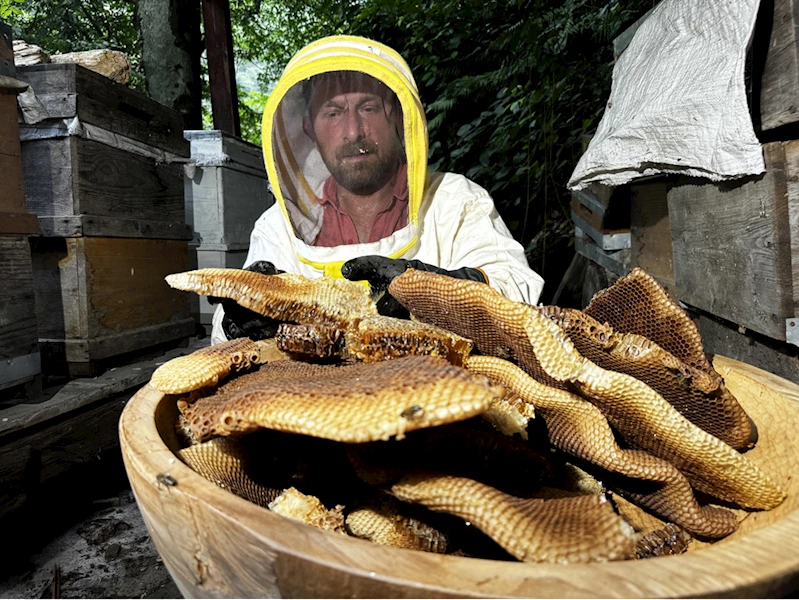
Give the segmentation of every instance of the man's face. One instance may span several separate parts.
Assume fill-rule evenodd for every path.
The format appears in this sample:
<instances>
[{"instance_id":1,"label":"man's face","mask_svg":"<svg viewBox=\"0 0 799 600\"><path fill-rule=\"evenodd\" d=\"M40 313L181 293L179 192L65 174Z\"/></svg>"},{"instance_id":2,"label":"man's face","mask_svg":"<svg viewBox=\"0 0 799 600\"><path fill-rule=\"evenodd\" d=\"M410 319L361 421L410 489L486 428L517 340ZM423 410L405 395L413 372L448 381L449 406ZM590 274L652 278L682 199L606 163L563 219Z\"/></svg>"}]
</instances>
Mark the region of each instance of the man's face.
<instances>
[{"instance_id":1,"label":"man's face","mask_svg":"<svg viewBox=\"0 0 799 600\"><path fill-rule=\"evenodd\" d=\"M321 76L314 84L311 97L310 116L304 124L306 134L315 142L325 164L339 185L357 195L369 195L383 188L393 177L403 160L404 154L400 134L402 123L400 107L394 105L393 97L388 88L370 76L355 72L338 72Z\"/></svg>"}]
</instances>

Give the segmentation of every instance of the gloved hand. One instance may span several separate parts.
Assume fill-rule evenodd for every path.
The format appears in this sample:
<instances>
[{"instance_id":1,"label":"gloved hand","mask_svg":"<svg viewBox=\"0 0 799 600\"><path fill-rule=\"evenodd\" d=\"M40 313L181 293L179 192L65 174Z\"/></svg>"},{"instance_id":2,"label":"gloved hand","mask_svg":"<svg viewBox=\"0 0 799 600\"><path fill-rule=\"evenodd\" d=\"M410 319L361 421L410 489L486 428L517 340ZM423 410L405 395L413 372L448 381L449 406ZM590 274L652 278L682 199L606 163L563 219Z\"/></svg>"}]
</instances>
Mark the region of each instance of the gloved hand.
<instances>
[{"instance_id":1,"label":"gloved hand","mask_svg":"<svg viewBox=\"0 0 799 600\"><path fill-rule=\"evenodd\" d=\"M224 317L222 323L222 329L228 340L245 337L255 340L261 340L274 337L280 322L243 307L231 299L214 297L208 297L209 303L214 304L221 303L224 310ZM256 261L243 270L255 272L267 275L275 275L283 272L275 268L273 264L267 261Z\"/></svg>"},{"instance_id":2,"label":"gloved hand","mask_svg":"<svg viewBox=\"0 0 799 600\"><path fill-rule=\"evenodd\" d=\"M375 297L382 294L377 301L378 312L382 315L408 319L409 313L399 302L388 293L388 286L395 277L403 273L409 268L445 275L455 278L482 282L487 284L487 279L481 270L467 267L450 271L417 260L393 259L375 255L370 255L349 260L342 267L342 273L345 278L355 281L365 280L369 282Z\"/></svg>"}]
</instances>

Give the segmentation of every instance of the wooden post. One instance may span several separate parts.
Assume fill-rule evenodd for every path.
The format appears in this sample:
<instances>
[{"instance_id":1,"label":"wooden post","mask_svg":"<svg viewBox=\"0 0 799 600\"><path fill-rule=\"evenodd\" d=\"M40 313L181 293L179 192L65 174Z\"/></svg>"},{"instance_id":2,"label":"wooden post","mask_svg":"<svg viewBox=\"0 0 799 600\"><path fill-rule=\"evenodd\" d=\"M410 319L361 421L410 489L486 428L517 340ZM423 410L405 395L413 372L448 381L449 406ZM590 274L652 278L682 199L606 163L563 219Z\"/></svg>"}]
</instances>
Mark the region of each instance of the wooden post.
<instances>
[{"instance_id":1,"label":"wooden post","mask_svg":"<svg viewBox=\"0 0 799 600\"><path fill-rule=\"evenodd\" d=\"M229 0L203 0L203 13L212 109L214 128L240 137L240 121L239 117L230 14Z\"/></svg>"}]
</instances>

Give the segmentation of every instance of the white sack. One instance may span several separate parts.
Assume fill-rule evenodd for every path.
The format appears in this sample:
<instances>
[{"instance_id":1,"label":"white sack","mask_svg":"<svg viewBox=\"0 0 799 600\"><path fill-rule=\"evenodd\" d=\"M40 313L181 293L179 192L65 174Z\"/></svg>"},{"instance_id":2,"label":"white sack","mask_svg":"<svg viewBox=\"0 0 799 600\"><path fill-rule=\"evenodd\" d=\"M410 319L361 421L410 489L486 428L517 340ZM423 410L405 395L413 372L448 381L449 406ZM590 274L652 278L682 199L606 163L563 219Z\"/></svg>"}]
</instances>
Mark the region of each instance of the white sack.
<instances>
[{"instance_id":1,"label":"white sack","mask_svg":"<svg viewBox=\"0 0 799 600\"><path fill-rule=\"evenodd\" d=\"M675 173L721 181L764 172L765 168L760 144L755 135L748 110L744 82L745 59L760 0L664 0L641 25L614 68L611 94L596 134L572 174L567 186L573 190L583 189L593 182L616 186L641 177L663 173Z\"/></svg>"}]
</instances>

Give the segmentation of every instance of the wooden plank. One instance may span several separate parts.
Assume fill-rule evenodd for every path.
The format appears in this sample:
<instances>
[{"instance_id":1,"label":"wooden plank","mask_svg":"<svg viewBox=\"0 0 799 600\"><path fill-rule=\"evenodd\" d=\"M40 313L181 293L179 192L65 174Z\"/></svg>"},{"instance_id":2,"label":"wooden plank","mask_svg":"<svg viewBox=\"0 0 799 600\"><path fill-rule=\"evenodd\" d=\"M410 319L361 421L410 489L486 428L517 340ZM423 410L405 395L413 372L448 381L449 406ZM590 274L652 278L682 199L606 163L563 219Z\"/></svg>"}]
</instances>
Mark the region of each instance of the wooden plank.
<instances>
[{"instance_id":1,"label":"wooden plank","mask_svg":"<svg viewBox=\"0 0 799 600\"><path fill-rule=\"evenodd\" d=\"M20 404L0 411L0 443L23 431L61 418L65 415L85 408L119 394L139 388L148 382L155 369L165 362L179 356L185 355L195 351L197 347L171 349L161 356L116 368L90 380L74 380L67 383L54 395L44 402L33 404Z\"/></svg>"},{"instance_id":2,"label":"wooden plank","mask_svg":"<svg viewBox=\"0 0 799 600\"><path fill-rule=\"evenodd\" d=\"M631 222L631 267L639 267L655 278L672 298L676 298L676 292L671 231L668 209L667 194L670 184L666 180L632 185Z\"/></svg>"},{"instance_id":3,"label":"wooden plank","mask_svg":"<svg viewBox=\"0 0 799 600\"><path fill-rule=\"evenodd\" d=\"M269 191L267 178L250 175L234 169L223 168L220 173L221 179L220 191L223 202L222 212L224 227L224 233L221 242L228 244L249 244L250 236L254 225L257 220L274 202L274 198Z\"/></svg>"},{"instance_id":4,"label":"wooden plank","mask_svg":"<svg viewBox=\"0 0 799 600\"><path fill-rule=\"evenodd\" d=\"M754 335L750 332L742 333L734 325L722 322L708 315L700 314L699 319L699 328L706 353L721 354L755 366L799 384L799 348L788 344L778 343L762 336Z\"/></svg>"},{"instance_id":5,"label":"wooden plank","mask_svg":"<svg viewBox=\"0 0 799 600\"><path fill-rule=\"evenodd\" d=\"M92 215L78 215L76 216L38 217L42 236L50 237L128 237L155 239L192 240L192 233L190 225L169 222L122 219ZM2 223L0 219L0 231L2 231Z\"/></svg>"},{"instance_id":6,"label":"wooden plank","mask_svg":"<svg viewBox=\"0 0 799 600\"><path fill-rule=\"evenodd\" d=\"M27 210L40 216L66 216L84 214L122 219L172 223L181 228L185 223L183 165L161 163L154 159L131 153L80 137L71 136L57 139L30 140L23 143L22 161L24 172Z\"/></svg>"},{"instance_id":7,"label":"wooden plank","mask_svg":"<svg viewBox=\"0 0 799 600\"><path fill-rule=\"evenodd\" d=\"M3 185L0 189L0 212L25 212L25 204L23 186L23 176L17 114L16 95L0 92L0 171L3 177Z\"/></svg>"},{"instance_id":8,"label":"wooden plank","mask_svg":"<svg viewBox=\"0 0 799 600\"><path fill-rule=\"evenodd\" d=\"M78 65L70 64L42 64L19 68L21 78L30 83L37 95L49 96L55 94L49 101L64 110L72 101L70 95L77 95L75 110L79 120L184 157L189 157L189 145L183 138L183 120L181 114L158 103L142 93L120 84ZM59 95L63 97L60 105L57 99ZM74 115L64 114L65 118Z\"/></svg>"},{"instance_id":9,"label":"wooden plank","mask_svg":"<svg viewBox=\"0 0 799 600\"><path fill-rule=\"evenodd\" d=\"M794 312L786 318L799 316L799 141L791 141L784 144L786 163L786 176L790 245L791 271L792 283L793 305Z\"/></svg>"},{"instance_id":10,"label":"wooden plank","mask_svg":"<svg viewBox=\"0 0 799 600\"><path fill-rule=\"evenodd\" d=\"M794 308L787 189L783 143L764 144L764 153L767 170L765 175L737 183L677 185L668 192L668 206L672 236L675 279L679 298L686 303L777 340L785 340L785 319L793 316Z\"/></svg>"},{"instance_id":11,"label":"wooden plank","mask_svg":"<svg viewBox=\"0 0 799 600\"><path fill-rule=\"evenodd\" d=\"M153 325L189 318L188 307L188 295L184 292L170 288L164 279L167 275L186 270L188 246L185 241L118 238L75 238L85 264L85 278L88 304L91 308L87 315L88 325L88 337L93 338Z\"/></svg>"},{"instance_id":12,"label":"wooden plank","mask_svg":"<svg viewBox=\"0 0 799 600\"><path fill-rule=\"evenodd\" d=\"M760 107L761 129L765 131L790 123L799 122L799 38L796 31L799 26L799 0L774 0L772 29L761 80L760 97Z\"/></svg>"},{"instance_id":13,"label":"wooden plank","mask_svg":"<svg viewBox=\"0 0 799 600\"><path fill-rule=\"evenodd\" d=\"M76 116L77 112L78 95L75 93L57 92L38 95L37 96L47 113L49 118L44 123L50 122L49 119L70 119Z\"/></svg>"},{"instance_id":14,"label":"wooden plank","mask_svg":"<svg viewBox=\"0 0 799 600\"><path fill-rule=\"evenodd\" d=\"M194 333L194 318L188 317L183 319L127 330L117 333L84 339L40 339L39 344L46 359L44 368L45 372L52 373L62 372L79 363L97 363L98 371L103 368L98 362L166 343L182 340Z\"/></svg>"},{"instance_id":15,"label":"wooden plank","mask_svg":"<svg viewBox=\"0 0 799 600\"><path fill-rule=\"evenodd\" d=\"M68 298L77 296L78 292L77 285L71 289L62 280L65 273L73 263L73 257L69 256L65 239L31 238L31 257L32 263L36 314L39 338L62 338L66 336L64 310L62 299L62 294L67 294Z\"/></svg>"},{"instance_id":16,"label":"wooden plank","mask_svg":"<svg viewBox=\"0 0 799 600\"><path fill-rule=\"evenodd\" d=\"M46 139L22 143L22 163L23 167L25 199L28 212L41 216L73 214L75 193L73 182L73 168L76 168L76 145L71 137L63 139Z\"/></svg>"},{"instance_id":17,"label":"wooden plank","mask_svg":"<svg viewBox=\"0 0 799 600\"><path fill-rule=\"evenodd\" d=\"M171 222L183 224L185 220L183 189L183 165L158 163L153 159L133 154L92 141L81 138L71 138L77 149L77 172L73 171L77 195L74 214L86 214Z\"/></svg>"},{"instance_id":18,"label":"wooden plank","mask_svg":"<svg viewBox=\"0 0 799 600\"><path fill-rule=\"evenodd\" d=\"M229 1L225 0L203 0L203 18L208 66L208 72L214 125L215 129L222 130L237 136L241 135L238 103Z\"/></svg>"},{"instance_id":19,"label":"wooden plank","mask_svg":"<svg viewBox=\"0 0 799 600\"><path fill-rule=\"evenodd\" d=\"M0 235L17 234L38 234L40 231L38 220L36 216L28 213L12 213L0 212Z\"/></svg>"},{"instance_id":20,"label":"wooden plank","mask_svg":"<svg viewBox=\"0 0 799 600\"><path fill-rule=\"evenodd\" d=\"M24 188L24 175L22 162L19 156L11 156L0 153L0 172L3 178L3 185L0 189L0 212L17 213L24 213L26 210L26 200Z\"/></svg>"},{"instance_id":21,"label":"wooden plank","mask_svg":"<svg viewBox=\"0 0 799 600\"><path fill-rule=\"evenodd\" d=\"M3 446L2 450L7 469L0 481L0 517L7 515L19 507L42 486L80 466L95 462L102 453L117 448L119 444L115 426L131 393L113 398L97 406L63 420L58 426L42 430Z\"/></svg>"},{"instance_id":22,"label":"wooden plank","mask_svg":"<svg viewBox=\"0 0 799 600\"><path fill-rule=\"evenodd\" d=\"M187 270L187 241L125 238L76 237L72 238L38 238L32 245L37 318L43 355L43 371L52 372L60 370L63 362L88 362L135 351L189 335L193 328L188 306L188 294L169 288L163 278L168 274Z\"/></svg>"},{"instance_id":23,"label":"wooden plank","mask_svg":"<svg viewBox=\"0 0 799 600\"><path fill-rule=\"evenodd\" d=\"M30 250L26 236L0 236L0 279L4 283L0 288L0 361L30 354L37 351L36 314L34 306L34 291Z\"/></svg>"}]
</instances>

